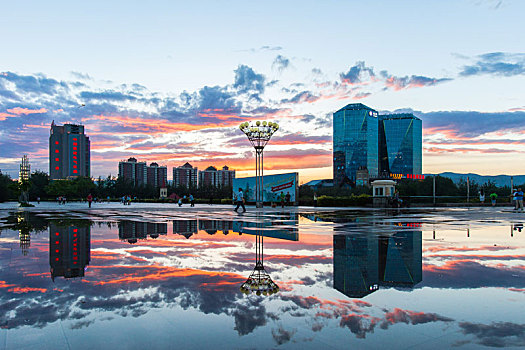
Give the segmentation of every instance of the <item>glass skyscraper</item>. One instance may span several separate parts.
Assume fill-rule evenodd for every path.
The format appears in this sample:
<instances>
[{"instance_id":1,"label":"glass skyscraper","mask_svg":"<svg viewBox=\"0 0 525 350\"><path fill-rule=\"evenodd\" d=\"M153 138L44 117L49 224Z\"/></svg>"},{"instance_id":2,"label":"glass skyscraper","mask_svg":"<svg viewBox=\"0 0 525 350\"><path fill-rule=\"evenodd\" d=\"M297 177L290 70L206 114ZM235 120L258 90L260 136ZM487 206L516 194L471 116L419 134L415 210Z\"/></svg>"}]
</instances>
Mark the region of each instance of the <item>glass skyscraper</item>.
<instances>
[{"instance_id":1,"label":"glass skyscraper","mask_svg":"<svg viewBox=\"0 0 525 350\"><path fill-rule=\"evenodd\" d=\"M412 114L405 113L403 114L380 115L378 119L379 121L379 141L380 171L385 173L406 174L422 174L422 121Z\"/></svg>"},{"instance_id":2,"label":"glass skyscraper","mask_svg":"<svg viewBox=\"0 0 525 350\"><path fill-rule=\"evenodd\" d=\"M359 168L366 167L371 177L378 175L379 167L378 161L379 157L378 144L378 112L360 103L347 105L333 114L333 171L335 184L341 184L346 182L355 183L356 173Z\"/></svg>"}]
</instances>

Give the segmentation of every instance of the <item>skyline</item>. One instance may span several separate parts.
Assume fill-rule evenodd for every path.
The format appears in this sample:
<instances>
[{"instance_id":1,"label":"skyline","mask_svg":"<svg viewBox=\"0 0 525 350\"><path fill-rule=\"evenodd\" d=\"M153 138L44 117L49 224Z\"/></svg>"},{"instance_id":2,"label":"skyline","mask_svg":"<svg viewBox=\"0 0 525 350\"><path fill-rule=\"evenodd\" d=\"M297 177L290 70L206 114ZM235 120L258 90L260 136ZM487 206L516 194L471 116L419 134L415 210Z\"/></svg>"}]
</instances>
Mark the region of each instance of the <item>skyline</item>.
<instances>
[{"instance_id":1,"label":"skyline","mask_svg":"<svg viewBox=\"0 0 525 350\"><path fill-rule=\"evenodd\" d=\"M331 114L349 103L362 103L383 113L410 112L423 120L423 173L436 173L448 171L489 175L524 173L515 165L525 152L523 84L525 80L525 48L516 39L525 5L516 1L467 1L424 4L415 1L362 3L314 2L293 2L264 7L241 3L223 8L211 2L195 4L159 2L147 6L134 4L123 7L119 3L79 5L57 2L21 8L22 4L8 4L2 22L7 29L5 46L17 49L5 51L0 68L0 170L16 179L22 154L28 154L33 169L47 170L47 142L51 123L82 122L91 141L92 177L117 175L119 161L132 157L173 167L188 162L200 168L228 165L240 176L253 176L254 162L251 146L237 127L242 121L271 120L282 126L267 146L265 168L267 174L299 171L301 184L313 178L332 178L332 145ZM359 13L346 22L337 20L337 15Z\"/></svg>"}]
</instances>

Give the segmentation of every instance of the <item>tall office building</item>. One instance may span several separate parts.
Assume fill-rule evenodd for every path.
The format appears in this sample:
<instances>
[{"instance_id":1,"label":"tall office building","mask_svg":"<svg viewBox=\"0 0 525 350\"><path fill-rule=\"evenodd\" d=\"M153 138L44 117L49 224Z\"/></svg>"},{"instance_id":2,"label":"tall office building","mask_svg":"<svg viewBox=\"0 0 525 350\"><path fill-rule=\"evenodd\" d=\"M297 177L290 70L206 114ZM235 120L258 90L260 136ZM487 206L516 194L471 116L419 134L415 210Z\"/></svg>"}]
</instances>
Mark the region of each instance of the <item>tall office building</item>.
<instances>
[{"instance_id":1,"label":"tall office building","mask_svg":"<svg viewBox=\"0 0 525 350\"><path fill-rule=\"evenodd\" d=\"M198 183L198 167L192 167L188 162L183 165L179 167L173 167L173 186L177 187L180 186L188 188L197 187Z\"/></svg>"},{"instance_id":2,"label":"tall office building","mask_svg":"<svg viewBox=\"0 0 525 350\"><path fill-rule=\"evenodd\" d=\"M20 165L19 178L19 182L25 181L29 181L30 175L30 166L27 154L22 157L22 160Z\"/></svg>"},{"instance_id":3,"label":"tall office building","mask_svg":"<svg viewBox=\"0 0 525 350\"><path fill-rule=\"evenodd\" d=\"M360 103L347 105L333 114L333 169L334 183L339 185L347 181L355 184L356 172L361 168L366 167L371 177L377 176L379 171L378 158L379 158L378 147L378 112Z\"/></svg>"},{"instance_id":4,"label":"tall office building","mask_svg":"<svg viewBox=\"0 0 525 350\"><path fill-rule=\"evenodd\" d=\"M82 277L84 276L86 266L90 263L90 227L68 226L61 226L51 223L49 224L49 258L51 277L54 281L55 277L62 276L65 278Z\"/></svg>"},{"instance_id":5,"label":"tall office building","mask_svg":"<svg viewBox=\"0 0 525 350\"><path fill-rule=\"evenodd\" d=\"M381 172L385 173L406 174L422 174L422 120L411 114L406 113L402 114L379 115L379 143L380 165Z\"/></svg>"},{"instance_id":6,"label":"tall office building","mask_svg":"<svg viewBox=\"0 0 525 350\"><path fill-rule=\"evenodd\" d=\"M66 124L59 126L52 122L51 127L49 141L49 174L51 180L71 178L81 176L90 177L90 143L89 138L84 133L84 125Z\"/></svg>"},{"instance_id":7,"label":"tall office building","mask_svg":"<svg viewBox=\"0 0 525 350\"><path fill-rule=\"evenodd\" d=\"M123 161L119 162L119 178L124 178L129 180L137 186L145 185L147 177L147 169L146 162L137 162L137 159L130 157L127 161Z\"/></svg>"},{"instance_id":8,"label":"tall office building","mask_svg":"<svg viewBox=\"0 0 525 350\"><path fill-rule=\"evenodd\" d=\"M167 166L160 166L155 162L150 164L146 169L147 173L147 184L156 187L166 187L168 182L167 181Z\"/></svg>"}]
</instances>

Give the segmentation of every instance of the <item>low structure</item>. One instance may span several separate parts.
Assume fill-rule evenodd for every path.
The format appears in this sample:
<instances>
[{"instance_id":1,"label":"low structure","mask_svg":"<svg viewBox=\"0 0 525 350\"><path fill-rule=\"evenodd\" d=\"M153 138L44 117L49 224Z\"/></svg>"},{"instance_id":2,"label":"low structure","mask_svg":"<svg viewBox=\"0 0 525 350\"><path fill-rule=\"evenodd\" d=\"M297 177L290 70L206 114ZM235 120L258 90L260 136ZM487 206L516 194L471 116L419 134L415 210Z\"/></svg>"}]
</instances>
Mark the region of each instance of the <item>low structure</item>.
<instances>
[{"instance_id":1,"label":"low structure","mask_svg":"<svg viewBox=\"0 0 525 350\"><path fill-rule=\"evenodd\" d=\"M373 194L373 203L374 207L386 207L390 206L390 201L394 193L395 189L396 182L393 180L376 180L371 182Z\"/></svg>"}]
</instances>

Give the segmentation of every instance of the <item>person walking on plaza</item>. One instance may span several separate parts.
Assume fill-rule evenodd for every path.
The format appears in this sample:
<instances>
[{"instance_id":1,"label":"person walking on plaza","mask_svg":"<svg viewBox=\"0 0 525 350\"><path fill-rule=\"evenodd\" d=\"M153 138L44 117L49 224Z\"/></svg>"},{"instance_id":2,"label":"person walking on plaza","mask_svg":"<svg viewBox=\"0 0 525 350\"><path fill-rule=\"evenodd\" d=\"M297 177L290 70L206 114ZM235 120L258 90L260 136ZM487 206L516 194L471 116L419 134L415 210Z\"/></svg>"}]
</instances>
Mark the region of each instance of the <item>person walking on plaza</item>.
<instances>
[{"instance_id":1,"label":"person walking on plaza","mask_svg":"<svg viewBox=\"0 0 525 350\"><path fill-rule=\"evenodd\" d=\"M314 203L314 207L317 207L318 205L318 199L317 194L318 193L314 192L313 199Z\"/></svg>"},{"instance_id":2,"label":"person walking on plaza","mask_svg":"<svg viewBox=\"0 0 525 350\"><path fill-rule=\"evenodd\" d=\"M481 189L479 193L480 204L481 203L483 204L485 200L485 194L483 189Z\"/></svg>"},{"instance_id":3,"label":"person walking on plaza","mask_svg":"<svg viewBox=\"0 0 525 350\"><path fill-rule=\"evenodd\" d=\"M192 208L193 206L194 208L194 198L192 194L190 194L189 197L190 203Z\"/></svg>"},{"instance_id":4,"label":"person walking on plaza","mask_svg":"<svg viewBox=\"0 0 525 350\"><path fill-rule=\"evenodd\" d=\"M288 191L285 196L286 205L289 206L291 206L290 199L291 201L291 196Z\"/></svg>"},{"instance_id":5,"label":"person walking on plaza","mask_svg":"<svg viewBox=\"0 0 525 350\"><path fill-rule=\"evenodd\" d=\"M496 205L496 201L498 196L497 194L493 192L494 193L492 193L488 196L490 197L492 206L495 206Z\"/></svg>"},{"instance_id":6,"label":"person walking on plaza","mask_svg":"<svg viewBox=\"0 0 525 350\"><path fill-rule=\"evenodd\" d=\"M243 210L243 213L247 211L246 210L244 203L245 200L244 199L242 188L239 188L237 193L235 197L237 206L236 207L234 210L236 213L240 206L242 206Z\"/></svg>"},{"instance_id":7,"label":"person walking on plaza","mask_svg":"<svg viewBox=\"0 0 525 350\"><path fill-rule=\"evenodd\" d=\"M523 200L524 194L521 188L518 188L518 189L516 193L516 209L523 212L524 207L523 204Z\"/></svg>"},{"instance_id":8,"label":"person walking on plaza","mask_svg":"<svg viewBox=\"0 0 525 350\"><path fill-rule=\"evenodd\" d=\"M280 196L281 207L284 208L285 200L285 195L283 191L282 193L281 191Z\"/></svg>"},{"instance_id":9,"label":"person walking on plaza","mask_svg":"<svg viewBox=\"0 0 525 350\"><path fill-rule=\"evenodd\" d=\"M91 207L91 205L93 198L91 194L90 193L87 197L88 205L90 209Z\"/></svg>"}]
</instances>

